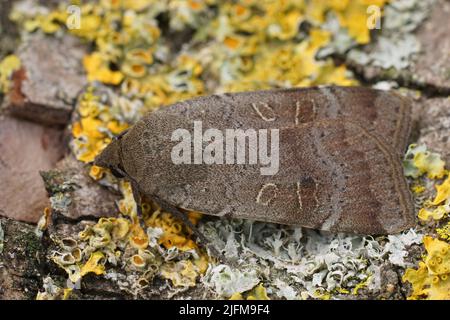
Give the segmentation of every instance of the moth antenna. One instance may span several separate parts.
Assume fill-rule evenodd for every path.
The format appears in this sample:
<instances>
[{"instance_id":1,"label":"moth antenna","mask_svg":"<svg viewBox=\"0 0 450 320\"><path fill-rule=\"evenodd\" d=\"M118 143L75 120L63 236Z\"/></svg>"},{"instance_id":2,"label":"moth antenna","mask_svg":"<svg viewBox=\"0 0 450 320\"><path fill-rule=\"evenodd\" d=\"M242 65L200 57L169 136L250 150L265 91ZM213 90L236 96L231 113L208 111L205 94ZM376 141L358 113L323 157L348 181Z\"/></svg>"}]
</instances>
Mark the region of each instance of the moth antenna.
<instances>
[{"instance_id":1,"label":"moth antenna","mask_svg":"<svg viewBox=\"0 0 450 320\"><path fill-rule=\"evenodd\" d=\"M203 245L208 248L213 256L217 259L223 263L232 264L231 262L227 261L223 254L218 251L210 242L203 233L199 231L197 227L188 219L187 215L180 210L176 207L161 199L159 197L153 196L154 200L160 205L163 210L168 212L172 214L179 219L189 228L190 228Z\"/></svg>"}]
</instances>

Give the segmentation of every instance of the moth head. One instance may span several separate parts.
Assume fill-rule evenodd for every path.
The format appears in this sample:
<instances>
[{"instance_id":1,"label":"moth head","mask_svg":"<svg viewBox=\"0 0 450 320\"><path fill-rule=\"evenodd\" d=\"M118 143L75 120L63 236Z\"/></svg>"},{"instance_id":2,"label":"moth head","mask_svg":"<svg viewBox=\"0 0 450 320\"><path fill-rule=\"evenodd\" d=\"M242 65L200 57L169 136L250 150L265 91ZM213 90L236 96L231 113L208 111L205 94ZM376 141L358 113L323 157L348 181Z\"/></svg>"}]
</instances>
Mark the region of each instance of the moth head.
<instances>
[{"instance_id":1,"label":"moth head","mask_svg":"<svg viewBox=\"0 0 450 320\"><path fill-rule=\"evenodd\" d=\"M124 177L125 172L122 164L120 139L115 139L94 159L94 165L105 168L109 169L116 177L120 178Z\"/></svg>"}]
</instances>

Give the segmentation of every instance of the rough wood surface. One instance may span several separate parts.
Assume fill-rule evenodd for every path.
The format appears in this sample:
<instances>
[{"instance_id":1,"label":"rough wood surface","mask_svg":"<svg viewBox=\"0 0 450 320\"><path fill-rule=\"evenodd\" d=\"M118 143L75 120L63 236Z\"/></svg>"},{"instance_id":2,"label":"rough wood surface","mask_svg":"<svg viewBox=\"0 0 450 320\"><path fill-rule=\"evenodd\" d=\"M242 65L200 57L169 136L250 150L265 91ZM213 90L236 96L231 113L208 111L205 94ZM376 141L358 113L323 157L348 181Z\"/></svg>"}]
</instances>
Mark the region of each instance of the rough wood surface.
<instances>
[{"instance_id":1,"label":"rough wood surface","mask_svg":"<svg viewBox=\"0 0 450 320\"><path fill-rule=\"evenodd\" d=\"M78 161L72 156L68 156L58 163L55 169L41 172L42 177L44 181L46 189L53 202L53 209L55 209L55 214L60 214L65 217L72 220L77 220L83 218L92 218L107 217L116 215L117 210L116 201L119 200L119 195L109 191L94 181L88 174L88 169L82 163ZM65 187L61 188L64 182Z\"/></svg>"},{"instance_id":2,"label":"rough wood surface","mask_svg":"<svg viewBox=\"0 0 450 320\"><path fill-rule=\"evenodd\" d=\"M44 208L49 205L48 197L42 180L39 174L39 170L47 170L51 168L62 158L64 151L64 144L62 140L62 132L56 129L43 127L37 124L24 120L17 119L3 114L0 118L0 178L2 185L0 192L0 216L6 216L17 220L36 223L42 214Z\"/></svg>"},{"instance_id":3,"label":"rough wood surface","mask_svg":"<svg viewBox=\"0 0 450 320\"><path fill-rule=\"evenodd\" d=\"M450 98L441 98L440 97L429 99L423 98L417 103L421 106L418 109L421 120L419 123L419 137L418 142L426 144L430 149L439 153L443 156L447 163L450 163L450 136L449 138L450 130Z\"/></svg>"},{"instance_id":4,"label":"rough wood surface","mask_svg":"<svg viewBox=\"0 0 450 320\"><path fill-rule=\"evenodd\" d=\"M85 50L78 40L69 36L58 39L37 34L33 34L16 50L21 62L21 69L13 73L13 86L6 99L6 107L12 114L26 119L44 124L57 125L63 125L68 123L77 96L87 82L83 73L81 63Z\"/></svg>"}]
</instances>

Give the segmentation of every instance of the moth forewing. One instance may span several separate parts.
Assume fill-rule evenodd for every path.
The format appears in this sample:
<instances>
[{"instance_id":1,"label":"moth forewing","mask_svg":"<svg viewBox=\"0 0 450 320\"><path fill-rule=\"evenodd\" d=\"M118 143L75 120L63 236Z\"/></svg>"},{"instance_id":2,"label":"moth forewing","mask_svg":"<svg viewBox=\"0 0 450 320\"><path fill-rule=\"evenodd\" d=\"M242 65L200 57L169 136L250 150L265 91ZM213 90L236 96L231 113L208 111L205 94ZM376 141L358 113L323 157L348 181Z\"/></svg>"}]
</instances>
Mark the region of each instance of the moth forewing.
<instances>
[{"instance_id":1,"label":"moth forewing","mask_svg":"<svg viewBox=\"0 0 450 320\"><path fill-rule=\"evenodd\" d=\"M178 103L147 115L120 139L121 164L129 176L138 183L141 192L164 200L174 206L199 211L212 215L253 219L277 223L302 226L335 232L347 232L363 234L380 234L397 232L414 225L414 212L411 198L403 173L400 158L408 139L410 123L409 103L397 95L366 88L330 88L289 89L227 94L203 97ZM223 133L222 141L226 141L226 130L253 130L257 133L261 130L279 130L279 156L277 168L268 175L261 174L261 168L268 165L257 161L242 163L227 163L225 153L223 163L203 161L205 156L192 144L192 163L173 161L173 147L182 141L173 138L173 132L180 129L195 136L194 121L201 121L202 130L214 129Z\"/></svg>"},{"instance_id":2,"label":"moth forewing","mask_svg":"<svg viewBox=\"0 0 450 320\"><path fill-rule=\"evenodd\" d=\"M347 118L374 132L401 153L405 152L410 131L411 121L411 103L404 97L392 92L378 90L362 87L343 87L332 86L324 87L281 89L234 93L228 93L201 97L174 104L160 110L161 114L178 119L174 123L179 124L189 120L192 127L192 120L202 120L205 128L211 127L220 129L225 128L278 128L307 123L325 119ZM150 114L149 123L155 121L161 122L162 119L156 119Z\"/></svg>"}]
</instances>

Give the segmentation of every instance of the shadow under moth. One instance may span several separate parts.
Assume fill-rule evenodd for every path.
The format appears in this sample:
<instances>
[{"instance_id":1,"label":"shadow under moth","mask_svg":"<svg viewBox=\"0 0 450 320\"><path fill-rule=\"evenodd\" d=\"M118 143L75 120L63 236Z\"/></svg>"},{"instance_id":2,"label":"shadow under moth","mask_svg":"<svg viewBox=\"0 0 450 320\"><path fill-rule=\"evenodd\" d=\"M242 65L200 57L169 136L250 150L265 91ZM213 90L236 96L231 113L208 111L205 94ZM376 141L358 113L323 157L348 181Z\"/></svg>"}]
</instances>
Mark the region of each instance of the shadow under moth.
<instances>
[{"instance_id":1,"label":"shadow under moth","mask_svg":"<svg viewBox=\"0 0 450 320\"><path fill-rule=\"evenodd\" d=\"M413 226L415 222L413 202L403 172L401 159L407 146L411 122L411 104L407 99L395 93L360 87L331 87L298 88L212 95L179 102L150 113L105 148L95 161L96 165L108 168L117 175L127 177L132 183L135 199L139 199L139 193L150 197L171 212L180 212L178 208L197 211L210 215L250 219L329 231L362 234L387 234L396 233ZM275 174L262 174L262 163L249 157L255 146L244 149L242 143L250 144L252 134L257 133L257 141L266 130L278 130L278 163ZM227 129L249 132L244 142L236 142L236 148L246 151L245 161L226 162L232 158L225 148ZM183 154L185 161L173 161L173 151L181 143L189 143ZM191 141L174 140L174 132L190 133ZM201 158L208 147L213 150L212 162L206 163ZM200 142L195 137L195 123L201 123ZM268 145L274 142L274 137L266 133ZM211 128L215 129L206 137L201 134ZM260 143L257 148L265 147L270 153L275 151Z\"/></svg>"}]
</instances>

